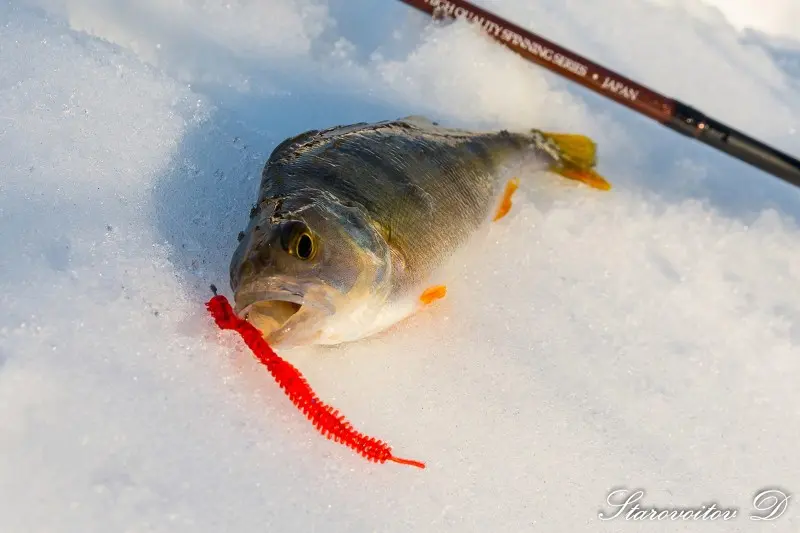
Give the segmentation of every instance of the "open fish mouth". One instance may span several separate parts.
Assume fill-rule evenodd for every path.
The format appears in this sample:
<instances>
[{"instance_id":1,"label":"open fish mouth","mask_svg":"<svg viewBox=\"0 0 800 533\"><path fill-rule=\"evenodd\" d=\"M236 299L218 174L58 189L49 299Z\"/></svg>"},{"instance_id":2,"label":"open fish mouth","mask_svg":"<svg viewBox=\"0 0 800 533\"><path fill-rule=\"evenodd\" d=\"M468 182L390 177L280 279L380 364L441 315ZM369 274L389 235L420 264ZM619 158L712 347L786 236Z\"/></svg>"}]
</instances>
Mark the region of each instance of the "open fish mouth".
<instances>
[{"instance_id":1,"label":"open fish mouth","mask_svg":"<svg viewBox=\"0 0 800 533\"><path fill-rule=\"evenodd\" d=\"M303 306L303 297L292 293L276 292L257 292L237 298L235 310L237 316L246 320L262 332L264 337L268 337L274 332L285 326L289 320L297 314Z\"/></svg>"}]
</instances>

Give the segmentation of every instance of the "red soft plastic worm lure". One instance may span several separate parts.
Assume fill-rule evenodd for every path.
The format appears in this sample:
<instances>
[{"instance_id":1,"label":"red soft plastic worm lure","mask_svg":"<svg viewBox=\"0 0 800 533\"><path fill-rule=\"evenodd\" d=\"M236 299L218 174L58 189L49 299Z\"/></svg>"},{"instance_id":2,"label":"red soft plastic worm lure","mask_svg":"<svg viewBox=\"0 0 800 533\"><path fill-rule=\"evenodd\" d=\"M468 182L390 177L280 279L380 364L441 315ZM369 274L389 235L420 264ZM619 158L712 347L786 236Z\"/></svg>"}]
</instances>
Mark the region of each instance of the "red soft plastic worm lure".
<instances>
[{"instance_id":1,"label":"red soft plastic worm lure","mask_svg":"<svg viewBox=\"0 0 800 533\"><path fill-rule=\"evenodd\" d=\"M425 464L418 461L399 458L392 455L390 445L356 431L339 411L319 400L299 370L276 354L253 325L237 316L224 296L216 294L216 288L211 286L215 296L205 304L220 329L230 329L238 332L257 358L268 370L293 403L312 423L317 430L326 437L349 447L370 461L383 463L387 460L402 464L425 468Z\"/></svg>"}]
</instances>

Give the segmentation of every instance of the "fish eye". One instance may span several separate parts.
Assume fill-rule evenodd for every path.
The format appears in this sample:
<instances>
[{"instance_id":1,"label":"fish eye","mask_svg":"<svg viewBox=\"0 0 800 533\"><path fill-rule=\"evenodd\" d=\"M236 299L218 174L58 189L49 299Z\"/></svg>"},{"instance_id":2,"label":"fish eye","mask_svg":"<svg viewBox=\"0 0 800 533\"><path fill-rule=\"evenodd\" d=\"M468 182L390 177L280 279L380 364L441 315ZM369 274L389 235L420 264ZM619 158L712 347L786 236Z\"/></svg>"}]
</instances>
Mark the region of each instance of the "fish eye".
<instances>
[{"instance_id":1,"label":"fish eye","mask_svg":"<svg viewBox=\"0 0 800 533\"><path fill-rule=\"evenodd\" d=\"M316 253L316 245L315 240L308 228L305 224L299 221L292 221L285 224L281 233L281 243L284 249L291 255L305 261L312 259Z\"/></svg>"},{"instance_id":2,"label":"fish eye","mask_svg":"<svg viewBox=\"0 0 800 533\"><path fill-rule=\"evenodd\" d=\"M313 240L308 233L301 233L297 239L294 247L295 255L301 259L306 260L310 259L313 255L314 251L314 245Z\"/></svg>"}]
</instances>

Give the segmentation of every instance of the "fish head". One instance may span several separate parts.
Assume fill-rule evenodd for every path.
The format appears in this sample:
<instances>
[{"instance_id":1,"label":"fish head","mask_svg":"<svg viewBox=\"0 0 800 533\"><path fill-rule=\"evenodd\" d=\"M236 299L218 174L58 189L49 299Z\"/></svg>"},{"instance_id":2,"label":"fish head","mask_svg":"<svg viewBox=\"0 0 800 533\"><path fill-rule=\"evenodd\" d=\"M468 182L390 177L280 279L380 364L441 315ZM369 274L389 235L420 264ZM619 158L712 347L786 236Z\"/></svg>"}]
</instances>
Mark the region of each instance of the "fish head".
<instances>
[{"instance_id":1,"label":"fish head","mask_svg":"<svg viewBox=\"0 0 800 533\"><path fill-rule=\"evenodd\" d=\"M266 340L273 346L288 347L312 344L335 344L330 340L342 337L343 317L357 314L364 315L367 307L380 304L390 290L390 254L388 245L362 208L342 205L335 198L318 192L289 198L265 200L250 222L231 260L230 269L231 288L234 294L235 312L259 329Z\"/></svg>"}]
</instances>

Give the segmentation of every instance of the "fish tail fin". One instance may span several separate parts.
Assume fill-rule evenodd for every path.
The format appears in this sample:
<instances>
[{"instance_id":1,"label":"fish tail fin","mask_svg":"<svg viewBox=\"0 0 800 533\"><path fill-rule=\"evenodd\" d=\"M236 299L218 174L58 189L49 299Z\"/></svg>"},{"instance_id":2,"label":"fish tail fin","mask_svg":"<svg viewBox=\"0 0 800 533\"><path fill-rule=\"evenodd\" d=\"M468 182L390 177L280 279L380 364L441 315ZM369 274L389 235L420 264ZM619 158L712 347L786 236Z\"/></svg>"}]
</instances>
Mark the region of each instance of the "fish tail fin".
<instances>
[{"instance_id":1,"label":"fish tail fin","mask_svg":"<svg viewBox=\"0 0 800 533\"><path fill-rule=\"evenodd\" d=\"M554 161L550 164L549 170L566 178L580 181L594 188L602 190L608 190L612 187L607 180L593 169L597 162L597 144L586 135L576 134L546 132L538 130L533 130L534 139L538 147L550 155Z\"/></svg>"}]
</instances>

